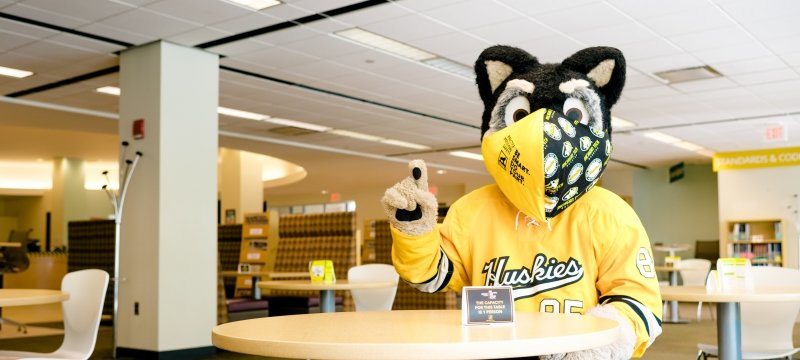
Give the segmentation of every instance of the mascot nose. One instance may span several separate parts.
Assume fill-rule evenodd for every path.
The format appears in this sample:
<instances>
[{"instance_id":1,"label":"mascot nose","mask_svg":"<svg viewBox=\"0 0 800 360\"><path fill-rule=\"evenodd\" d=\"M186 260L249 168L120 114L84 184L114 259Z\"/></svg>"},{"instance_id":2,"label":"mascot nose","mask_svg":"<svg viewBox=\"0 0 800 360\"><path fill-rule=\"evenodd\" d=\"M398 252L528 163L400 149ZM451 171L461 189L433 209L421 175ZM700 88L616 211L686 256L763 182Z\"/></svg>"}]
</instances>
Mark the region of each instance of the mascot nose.
<instances>
[{"instance_id":1,"label":"mascot nose","mask_svg":"<svg viewBox=\"0 0 800 360\"><path fill-rule=\"evenodd\" d=\"M412 174L415 180L419 180L420 179L422 175L422 171L420 168L416 167L412 169Z\"/></svg>"}]
</instances>

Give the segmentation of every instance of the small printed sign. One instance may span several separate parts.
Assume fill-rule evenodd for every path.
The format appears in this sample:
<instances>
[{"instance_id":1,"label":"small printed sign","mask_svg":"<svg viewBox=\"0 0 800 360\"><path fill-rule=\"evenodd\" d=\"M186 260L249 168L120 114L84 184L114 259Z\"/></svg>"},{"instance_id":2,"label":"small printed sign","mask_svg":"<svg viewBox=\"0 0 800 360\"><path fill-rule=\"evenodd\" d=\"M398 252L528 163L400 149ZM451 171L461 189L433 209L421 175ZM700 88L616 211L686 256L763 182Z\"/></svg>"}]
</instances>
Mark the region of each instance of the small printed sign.
<instances>
[{"instance_id":1,"label":"small printed sign","mask_svg":"<svg viewBox=\"0 0 800 360\"><path fill-rule=\"evenodd\" d=\"M467 325L492 324L509 324L514 322L514 305L512 288L509 286L469 286L462 289L462 324Z\"/></svg>"},{"instance_id":2,"label":"small printed sign","mask_svg":"<svg viewBox=\"0 0 800 360\"><path fill-rule=\"evenodd\" d=\"M312 283L335 283L335 274L333 266L333 261L329 260L314 260L309 263L309 272Z\"/></svg>"}]
</instances>

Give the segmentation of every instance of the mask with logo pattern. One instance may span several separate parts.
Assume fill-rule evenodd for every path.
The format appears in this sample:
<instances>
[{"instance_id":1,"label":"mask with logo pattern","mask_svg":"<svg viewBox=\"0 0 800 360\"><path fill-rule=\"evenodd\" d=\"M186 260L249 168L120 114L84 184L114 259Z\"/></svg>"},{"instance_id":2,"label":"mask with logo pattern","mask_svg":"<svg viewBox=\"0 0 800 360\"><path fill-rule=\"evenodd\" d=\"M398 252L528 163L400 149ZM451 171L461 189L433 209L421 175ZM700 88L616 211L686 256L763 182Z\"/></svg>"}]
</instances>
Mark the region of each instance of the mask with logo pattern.
<instances>
[{"instance_id":1,"label":"mask with logo pattern","mask_svg":"<svg viewBox=\"0 0 800 360\"><path fill-rule=\"evenodd\" d=\"M567 208L593 187L606 167L612 148L606 132L571 120L559 112L548 109L541 109L520 120L484 138L482 145L482 152L487 169L507 198L521 211L531 218L538 220L547 220L556 216Z\"/></svg>"}]
</instances>

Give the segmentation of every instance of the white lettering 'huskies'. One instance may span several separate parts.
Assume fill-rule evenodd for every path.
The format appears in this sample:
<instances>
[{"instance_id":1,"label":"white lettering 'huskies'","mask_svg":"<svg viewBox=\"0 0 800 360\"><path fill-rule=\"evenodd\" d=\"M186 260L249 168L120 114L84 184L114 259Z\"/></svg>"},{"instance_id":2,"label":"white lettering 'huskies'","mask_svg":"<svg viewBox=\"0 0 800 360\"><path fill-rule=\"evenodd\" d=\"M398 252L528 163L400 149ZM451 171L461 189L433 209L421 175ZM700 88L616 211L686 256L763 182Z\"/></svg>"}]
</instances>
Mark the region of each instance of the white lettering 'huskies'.
<instances>
[{"instance_id":1,"label":"white lettering 'huskies'","mask_svg":"<svg viewBox=\"0 0 800 360\"><path fill-rule=\"evenodd\" d=\"M549 258L540 252L534 258L531 270L523 266L521 269L506 269L509 257L505 256L492 259L485 264L482 272L485 276L484 286L512 286L515 300L531 297L541 293L563 287L578 281L584 276L583 266L574 258L570 258L566 261L562 262L555 258Z\"/></svg>"}]
</instances>

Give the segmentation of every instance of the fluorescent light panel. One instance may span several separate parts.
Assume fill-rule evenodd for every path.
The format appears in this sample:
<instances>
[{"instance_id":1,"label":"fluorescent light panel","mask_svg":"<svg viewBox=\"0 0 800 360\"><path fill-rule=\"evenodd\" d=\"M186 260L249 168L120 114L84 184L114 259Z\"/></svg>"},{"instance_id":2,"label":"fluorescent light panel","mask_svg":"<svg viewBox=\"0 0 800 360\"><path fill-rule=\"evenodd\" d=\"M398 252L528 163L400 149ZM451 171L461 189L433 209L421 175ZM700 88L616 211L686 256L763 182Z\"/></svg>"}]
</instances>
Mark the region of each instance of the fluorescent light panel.
<instances>
[{"instance_id":1,"label":"fluorescent light panel","mask_svg":"<svg viewBox=\"0 0 800 360\"><path fill-rule=\"evenodd\" d=\"M351 28L344 30L334 32L335 35L367 47L387 52L391 54L396 55L417 61L421 61L434 58L436 55L409 45L359 28Z\"/></svg>"},{"instance_id":2,"label":"fluorescent light panel","mask_svg":"<svg viewBox=\"0 0 800 360\"><path fill-rule=\"evenodd\" d=\"M369 141L373 141L377 142L378 141L383 140L383 138L373 135L366 134L345 130L338 129L334 129L328 132L328 133L357 139Z\"/></svg>"},{"instance_id":3,"label":"fluorescent light panel","mask_svg":"<svg viewBox=\"0 0 800 360\"><path fill-rule=\"evenodd\" d=\"M483 158L481 154L471 153L473 152L459 151L454 151L449 153L450 155L458 157L470 159L475 160L483 161Z\"/></svg>"},{"instance_id":4,"label":"fluorescent light panel","mask_svg":"<svg viewBox=\"0 0 800 360\"><path fill-rule=\"evenodd\" d=\"M701 146L678 138L670 135L655 131L651 131L643 133L643 135L652 139L690 151L706 156L713 156L713 153Z\"/></svg>"},{"instance_id":5,"label":"fluorescent light panel","mask_svg":"<svg viewBox=\"0 0 800 360\"><path fill-rule=\"evenodd\" d=\"M431 147L423 145L407 142L398 140L388 139L382 139L384 140L380 140L380 142L385 144L408 148L419 150L427 150L431 149Z\"/></svg>"},{"instance_id":6,"label":"fluorescent light panel","mask_svg":"<svg viewBox=\"0 0 800 360\"><path fill-rule=\"evenodd\" d=\"M305 129L320 132L326 132L332 130L332 128L324 126L298 121L288 119L268 117L262 120L264 121L275 124L293 127Z\"/></svg>"},{"instance_id":7,"label":"fluorescent light panel","mask_svg":"<svg viewBox=\"0 0 800 360\"><path fill-rule=\"evenodd\" d=\"M281 1L275 0L228 0L228 1L242 5L255 10L260 10L281 4Z\"/></svg>"},{"instance_id":8,"label":"fluorescent light panel","mask_svg":"<svg viewBox=\"0 0 800 360\"><path fill-rule=\"evenodd\" d=\"M431 59L422 61L423 63L438 69L469 79L475 79L475 74L472 68L463 64L445 58L439 57Z\"/></svg>"},{"instance_id":9,"label":"fluorescent light panel","mask_svg":"<svg viewBox=\"0 0 800 360\"><path fill-rule=\"evenodd\" d=\"M33 75L34 73L30 71L23 70L7 67L0 66L0 75L17 78L24 78Z\"/></svg>"},{"instance_id":10,"label":"fluorescent light panel","mask_svg":"<svg viewBox=\"0 0 800 360\"><path fill-rule=\"evenodd\" d=\"M674 144L683 140L660 132L654 131L649 132L644 132L643 135L654 140L665 143L670 144Z\"/></svg>"},{"instance_id":11,"label":"fluorescent light panel","mask_svg":"<svg viewBox=\"0 0 800 360\"><path fill-rule=\"evenodd\" d=\"M230 108L222 107L218 107L218 113L224 115L241 118L253 120L264 120L269 117L266 115L250 112Z\"/></svg>"},{"instance_id":12,"label":"fluorescent light panel","mask_svg":"<svg viewBox=\"0 0 800 360\"><path fill-rule=\"evenodd\" d=\"M110 86L105 86L95 89L96 92L111 95L120 96L122 90L118 87Z\"/></svg>"}]
</instances>

